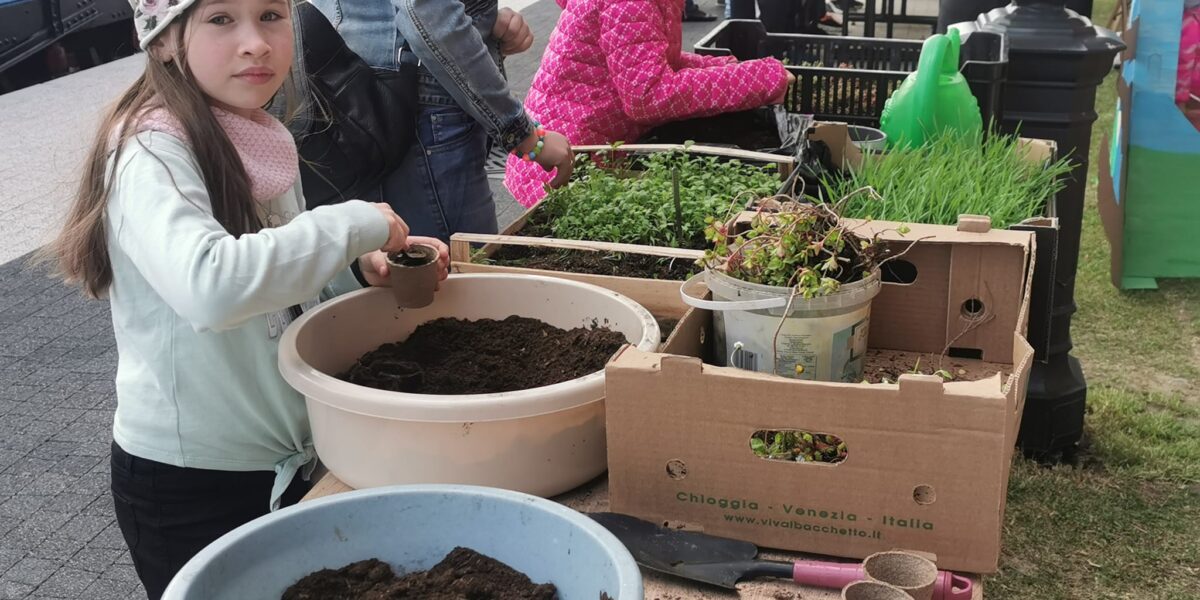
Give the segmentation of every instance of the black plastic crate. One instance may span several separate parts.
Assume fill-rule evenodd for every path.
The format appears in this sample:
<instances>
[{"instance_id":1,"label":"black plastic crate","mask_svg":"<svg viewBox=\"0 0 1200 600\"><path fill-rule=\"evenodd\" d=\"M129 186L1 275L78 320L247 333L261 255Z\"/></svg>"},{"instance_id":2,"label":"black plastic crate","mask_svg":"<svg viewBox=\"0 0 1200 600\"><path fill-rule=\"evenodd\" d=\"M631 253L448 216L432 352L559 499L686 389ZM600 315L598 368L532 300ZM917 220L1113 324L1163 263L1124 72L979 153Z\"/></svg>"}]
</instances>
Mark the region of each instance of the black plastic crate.
<instances>
[{"instance_id":1,"label":"black plastic crate","mask_svg":"<svg viewBox=\"0 0 1200 600\"><path fill-rule=\"evenodd\" d=\"M917 69L922 41L793 34L769 34L758 20L726 20L694 45L698 54L720 56L731 55L741 60L772 57L785 61L788 70L796 76L797 82L785 104L790 111L814 115L816 119L872 126L877 126L886 100L911 72ZM1002 34L988 34L978 40L976 32L963 46L960 55L960 68L979 104L984 122L998 121L1002 114L1001 94L1007 68L1007 42Z\"/></svg>"}]
</instances>

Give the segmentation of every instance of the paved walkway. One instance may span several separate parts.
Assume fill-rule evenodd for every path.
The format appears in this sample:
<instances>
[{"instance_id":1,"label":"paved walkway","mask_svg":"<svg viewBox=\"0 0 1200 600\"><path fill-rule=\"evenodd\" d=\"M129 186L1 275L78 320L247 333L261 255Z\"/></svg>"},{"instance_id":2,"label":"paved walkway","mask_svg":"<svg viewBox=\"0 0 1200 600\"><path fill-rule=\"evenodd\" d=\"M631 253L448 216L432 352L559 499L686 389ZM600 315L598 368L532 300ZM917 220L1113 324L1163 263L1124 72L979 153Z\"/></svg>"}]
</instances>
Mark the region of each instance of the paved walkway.
<instances>
[{"instance_id":1,"label":"paved walkway","mask_svg":"<svg viewBox=\"0 0 1200 600\"><path fill-rule=\"evenodd\" d=\"M0 97L0 598L115 600L145 598L113 516L109 485L108 463L114 396L115 350L107 303L84 300L77 292L26 266L26 256L52 235L69 203L80 165L102 109L140 73L143 58L136 56ZM509 60L507 66L514 89L526 90L559 11L553 0L505 0L505 4L520 4L538 39L534 49ZM713 23L685 25L685 47L690 47ZM517 214L510 198L501 198L498 213L504 224ZM702 0L701 7L717 15L715 0Z\"/></svg>"}]
</instances>

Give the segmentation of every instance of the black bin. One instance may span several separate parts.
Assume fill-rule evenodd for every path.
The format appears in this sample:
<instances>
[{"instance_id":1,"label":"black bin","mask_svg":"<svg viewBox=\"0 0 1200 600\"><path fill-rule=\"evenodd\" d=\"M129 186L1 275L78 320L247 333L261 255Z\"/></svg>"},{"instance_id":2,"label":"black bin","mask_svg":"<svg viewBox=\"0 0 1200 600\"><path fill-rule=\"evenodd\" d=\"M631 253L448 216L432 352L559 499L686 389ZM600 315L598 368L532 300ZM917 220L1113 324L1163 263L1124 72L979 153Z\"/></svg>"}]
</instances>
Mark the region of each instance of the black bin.
<instances>
[{"instance_id":1,"label":"black bin","mask_svg":"<svg viewBox=\"0 0 1200 600\"><path fill-rule=\"evenodd\" d=\"M918 65L922 41L792 34L769 34L758 20L728 20L718 25L695 45L698 54L719 56L732 55L740 60L773 57L784 61L798 82L784 104L790 111L814 115L817 120L836 121L877 127L884 104L891 94ZM973 37L963 45L960 57L960 68L979 104L984 122L999 121L1002 117L1002 90L1007 71L1008 57L1007 42L1004 35L995 34L982 38Z\"/></svg>"}]
</instances>

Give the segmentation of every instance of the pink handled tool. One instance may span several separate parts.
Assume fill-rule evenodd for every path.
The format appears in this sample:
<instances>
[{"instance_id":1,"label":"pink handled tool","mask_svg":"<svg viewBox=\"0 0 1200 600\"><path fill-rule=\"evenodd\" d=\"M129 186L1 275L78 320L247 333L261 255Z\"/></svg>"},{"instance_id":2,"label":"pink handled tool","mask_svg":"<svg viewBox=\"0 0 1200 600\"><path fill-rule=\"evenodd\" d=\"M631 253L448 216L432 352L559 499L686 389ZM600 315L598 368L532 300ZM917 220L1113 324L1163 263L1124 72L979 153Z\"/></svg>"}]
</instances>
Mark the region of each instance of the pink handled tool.
<instances>
[{"instance_id":1,"label":"pink handled tool","mask_svg":"<svg viewBox=\"0 0 1200 600\"><path fill-rule=\"evenodd\" d=\"M589 513L589 516L611 532L622 542L642 567L735 590L739 581L763 577L790 578L799 584L839 590L851 582L867 579L861 564L818 561L781 562L757 559L758 549L753 543L691 531L671 529L627 515L607 512ZM967 578L944 571L939 571L933 594L933 600L970 600L972 593L972 582Z\"/></svg>"}]
</instances>

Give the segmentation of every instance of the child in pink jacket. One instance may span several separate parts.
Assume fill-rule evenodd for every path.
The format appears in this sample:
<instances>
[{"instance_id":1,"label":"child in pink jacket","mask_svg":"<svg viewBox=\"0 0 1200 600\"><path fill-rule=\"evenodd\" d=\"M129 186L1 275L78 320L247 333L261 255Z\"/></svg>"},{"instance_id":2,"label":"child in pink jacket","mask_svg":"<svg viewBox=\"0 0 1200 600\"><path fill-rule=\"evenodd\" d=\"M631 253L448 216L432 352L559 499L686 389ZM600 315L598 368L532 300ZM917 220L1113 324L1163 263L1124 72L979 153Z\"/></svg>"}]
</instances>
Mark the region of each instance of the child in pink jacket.
<instances>
[{"instance_id":1,"label":"child in pink jacket","mask_svg":"<svg viewBox=\"0 0 1200 600\"><path fill-rule=\"evenodd\" d=\"M1200 0L1184 0L1185 8L1182 27L1176 89L1176 102L1181 106L1187 106L1191 94L1200 97Z\"/></svg>"},{"instance_id":2,"label":"child in pink jacket","mask_svg":"<svg viewBox=\"0 0 1200 600\"><path fill-rule=\"evenodd\" d=\"M549 129L563 133L574 145L636 140L652 128L667 122L736 111L782 101L790 77L780 61L769 58L738 63L733 57L706 57L681 51L682 39L681 13L684 0L556 0L564 10L551 37L525 103L528 114ZM522 205L531 207L545 195L544 184L553 178L537 164L509 155L504 183Z\"/></svg>"}]
</instances>

